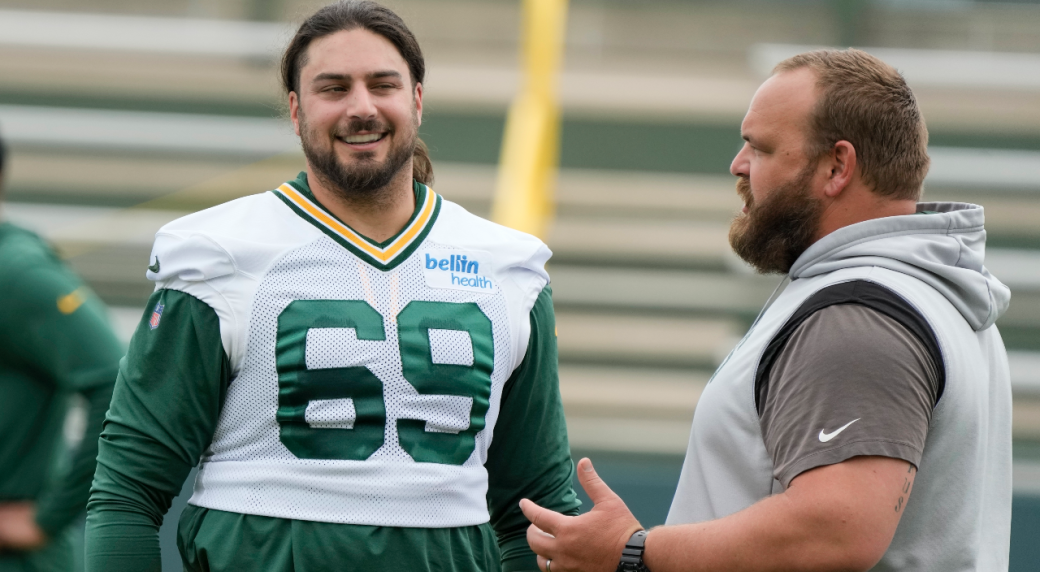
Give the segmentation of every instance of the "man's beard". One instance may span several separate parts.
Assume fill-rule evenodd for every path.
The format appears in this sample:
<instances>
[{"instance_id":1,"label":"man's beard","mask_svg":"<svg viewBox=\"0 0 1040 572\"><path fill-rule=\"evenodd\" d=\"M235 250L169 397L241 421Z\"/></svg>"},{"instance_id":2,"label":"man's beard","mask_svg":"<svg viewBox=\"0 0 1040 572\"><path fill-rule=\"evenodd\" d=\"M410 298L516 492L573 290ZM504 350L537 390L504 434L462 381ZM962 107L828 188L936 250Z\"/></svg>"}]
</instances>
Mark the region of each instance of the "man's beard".
<instances>
[{"instance_id":1,"label":"man's beard","mask_svg":"<svg viewBox=\"0 0 1040 572\"><path fill-rule=\"evenodd\" d=\"M344 164L334 150L334 142L326 148L315 145L312 139L322 136L310 131L301 110L300 119L301 141L304 154L315 175L328 190L351 202L377 202L382 198L382 192L407 163L414 153L417 137L417 119L413 112L413 127L411 137L406 137L393 145L382 164L375 162L373 152L354 153L355 160L352 165ZM385 131L388 138L401 133L375 120L353 120L343 131L335 133L340 138L363 131Z\"/></svg>"},{"instance_id":2,"label":"man's beard","mask_svg":"<svg viewBox=\"0 0 1040 572\"><path fill-rule=\"evenodd\" d=\"M737 193L746 201L747 213L737 214L731 225L729 235L730 245L738 256L762 273L788 273L797 259L814 241L823 208L822 202L811 194L811 181L815 173L815 162L811 163L792 180L775 188L761 204L754 204L748 177L741 177L737 183Z\"/></svg>"}]
</instances>

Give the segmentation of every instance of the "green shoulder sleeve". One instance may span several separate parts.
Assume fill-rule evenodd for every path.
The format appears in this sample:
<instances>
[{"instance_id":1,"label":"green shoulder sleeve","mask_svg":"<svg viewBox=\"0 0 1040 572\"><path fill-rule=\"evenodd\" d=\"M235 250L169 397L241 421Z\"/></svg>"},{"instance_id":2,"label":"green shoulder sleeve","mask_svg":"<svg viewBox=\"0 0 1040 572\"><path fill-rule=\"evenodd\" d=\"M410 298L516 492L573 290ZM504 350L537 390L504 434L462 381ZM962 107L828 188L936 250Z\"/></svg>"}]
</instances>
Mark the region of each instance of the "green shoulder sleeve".
<instances>
[{"instance_id":1,"label":"green shoulder sleeve","mask_svg":"<svg viewBox=\"0 0 1040 572\"><path fill-rule=\"evenodd\" d=\"M525 358L506 384L486 465L489 477L489 506L492 524L498 536L501 550L503 571L537 570L535 558L526 541L526 529L530 524L519 509L519 500L527 498L546 508L566 514L577 515L580 503L573 489L574 466L571 457L559 385L556 329L550 287L546 286L539 295L530 313L531 331Z\"/></svg>"},{"instance_id":2,"label":"green shoulder sleeve","mask_svg":"<svg viewBox=\"0 0 1040 572\"><path fill-rule=\"evenodd\" d=\"M89 500L86 536L86 570L91 571L159 571L161 567L157 533L164 516L193 466L211 441L229 381L230 365L221 342L219 320L213 309L191 295L171 290L159 290L150 297L145 313L133 337L127 357L121 362L112 403L100 438L97 468Z\"/></svg>"}]
</instances>

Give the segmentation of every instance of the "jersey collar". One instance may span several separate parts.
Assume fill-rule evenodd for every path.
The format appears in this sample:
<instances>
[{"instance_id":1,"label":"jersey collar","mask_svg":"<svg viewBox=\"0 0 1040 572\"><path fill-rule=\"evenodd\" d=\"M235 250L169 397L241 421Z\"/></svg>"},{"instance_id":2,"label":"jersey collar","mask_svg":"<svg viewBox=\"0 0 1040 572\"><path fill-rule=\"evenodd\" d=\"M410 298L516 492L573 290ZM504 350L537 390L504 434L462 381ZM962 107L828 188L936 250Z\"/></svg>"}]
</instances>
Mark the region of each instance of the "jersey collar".
<instances>
[{"instance_id":1,"label":"jersey collar","mask_svg":"<svg viewBox=\"0 0 1040 572\"><path fill-rule=\"evenodd\" d=\"M391 270L408 258L427 236L436 220L441 206L441 197L424 184L413 181L416 207L410 219L398 233L384 242L378 243L360 234L338 219L316 199L310 189L305 172L301 172L296 179L283 184L272 192L295 212L351 252L369 264L383 271Z\"/></svg>"}]
</instances>

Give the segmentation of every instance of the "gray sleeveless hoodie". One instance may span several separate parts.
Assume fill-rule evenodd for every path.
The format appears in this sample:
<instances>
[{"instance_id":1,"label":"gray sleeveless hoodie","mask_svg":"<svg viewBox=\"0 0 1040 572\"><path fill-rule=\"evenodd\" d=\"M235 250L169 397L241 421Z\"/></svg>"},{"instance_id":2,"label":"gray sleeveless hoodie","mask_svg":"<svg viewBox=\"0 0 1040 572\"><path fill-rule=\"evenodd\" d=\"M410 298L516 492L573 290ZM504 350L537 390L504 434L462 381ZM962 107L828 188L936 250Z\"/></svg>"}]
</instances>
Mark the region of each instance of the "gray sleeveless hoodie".
<instances>
[{"instance_id":1,"label":"gray sleeveless hoodie","mask_svg":"<svg viewBox=\"0 0 1040 572\"><path fill-rule=\"evenodd\" d=\"M939 213L880 218L838 229L811 246L798 258L790 272L791 283L768 308L713 376L696 407L688 452L666 524L699 522L724 517L782 490L764 443L755 400L755 377L764 349L805 300L824 287L863 279L886 287L911 305L931 327L939 346L945 370L945 390L934 409L913 490L890 547L874 570L973 571L1007 571L1011 508L1011 391L1006 352L994 322L1008 307L1011 292L984 268L985 237L983 208L978 205L953 203L920 203L917 210Z\"/></svg>"}]
</instances>

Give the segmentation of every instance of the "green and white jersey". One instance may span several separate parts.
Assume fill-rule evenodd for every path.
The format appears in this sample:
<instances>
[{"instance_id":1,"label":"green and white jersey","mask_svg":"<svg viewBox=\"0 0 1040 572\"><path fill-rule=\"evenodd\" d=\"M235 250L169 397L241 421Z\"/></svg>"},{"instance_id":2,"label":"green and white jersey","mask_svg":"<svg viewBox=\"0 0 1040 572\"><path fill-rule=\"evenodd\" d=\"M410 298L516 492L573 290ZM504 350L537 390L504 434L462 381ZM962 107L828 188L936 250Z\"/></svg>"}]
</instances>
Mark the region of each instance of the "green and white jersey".
<instances>
[{"instance_id":1,"label":"green and white jersey","mask_svg":"<svg viewBox=\"0 0 1040 572\"><path fill-rule=\"evenodd\" d=\"M543 267L551 252L536 238L479 219L417 182L415 214L400 234L379 245L353 232L312 199L303 177L270 192L241 199L176 220L158 232L148 274L158 290L177 290L193 296L213 309L219 320L220 338L230 365L230 381L211 443L203 453L191 505L222 511L329 523L426 528L469 526L489 522L485 463L495 432L504 385L525 357L531 324L528 314L549 279ZM152 309L154 329L167 317L161 304Z\"/></svg>"}]
</instances>

